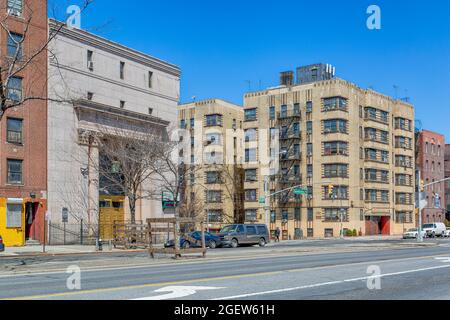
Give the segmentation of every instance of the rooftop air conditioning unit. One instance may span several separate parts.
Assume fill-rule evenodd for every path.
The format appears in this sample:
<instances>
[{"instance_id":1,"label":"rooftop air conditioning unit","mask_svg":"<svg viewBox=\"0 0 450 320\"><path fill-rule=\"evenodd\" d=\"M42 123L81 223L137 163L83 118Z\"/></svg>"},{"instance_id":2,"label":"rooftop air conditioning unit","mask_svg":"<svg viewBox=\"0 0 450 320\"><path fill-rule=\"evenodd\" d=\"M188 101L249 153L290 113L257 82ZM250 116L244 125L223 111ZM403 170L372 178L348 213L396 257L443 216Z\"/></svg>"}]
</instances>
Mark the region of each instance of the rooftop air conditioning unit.
<instances>
[{"instance_id":1,"label":"rooftop air conditioning unit","mask_svg":"<svg viewBox=\"0 0 450 320\"><path fill-rule=\"evenodd\" d=\"M8 14L12 16L17 16L17 17L21 16L21 12L20 11L16 9L11 8L9 9L8 10Z\"/></svg>"}]
</instances>

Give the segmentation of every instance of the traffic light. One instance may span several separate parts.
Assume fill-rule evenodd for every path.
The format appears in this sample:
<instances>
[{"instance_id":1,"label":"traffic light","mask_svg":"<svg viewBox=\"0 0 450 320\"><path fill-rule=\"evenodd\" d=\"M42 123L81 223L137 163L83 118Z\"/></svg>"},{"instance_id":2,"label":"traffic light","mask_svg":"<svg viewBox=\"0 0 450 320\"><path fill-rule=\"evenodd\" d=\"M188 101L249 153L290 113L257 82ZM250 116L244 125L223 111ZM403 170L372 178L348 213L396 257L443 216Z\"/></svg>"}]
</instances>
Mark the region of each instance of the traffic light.
<instances>
[{"instance_id":1,"label":"traffic light","mask_svg":"<svg viewBox=\"0 0 450 320\"><path fill-rule=\"evenodd\" d=\"M334 187L333 185L329 185L328 188L328 194L329 198L332 198L334 193Z\"/></svg>"},{"instance_id":2,"label":"traffic light","mask_svg":"<svg viewBox=\"0 0 450 320\"><path fill-rule=\"evenodd\" d=\"M424 180L420 180L419 191L420 192L424 192L425 190L424 186L425 186Z\"/></svg>"}]
</instances>

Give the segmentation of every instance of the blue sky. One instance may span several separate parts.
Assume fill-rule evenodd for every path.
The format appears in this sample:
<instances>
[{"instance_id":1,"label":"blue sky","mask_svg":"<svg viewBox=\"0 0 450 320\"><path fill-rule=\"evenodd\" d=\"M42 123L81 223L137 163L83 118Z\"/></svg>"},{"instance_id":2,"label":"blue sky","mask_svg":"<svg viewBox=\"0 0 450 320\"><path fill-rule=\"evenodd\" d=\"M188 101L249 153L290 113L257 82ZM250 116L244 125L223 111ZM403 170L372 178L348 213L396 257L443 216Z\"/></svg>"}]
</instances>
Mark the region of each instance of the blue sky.
<instances>
[{"instance_id":1,"label":"blue sky","mask_svg":"<svg viewBox=\"0 0 450 320\"><path fill-rule=\"evenodd\" d=\"M181 95L182 102L189 102L194 95L199 99L217 97L241 104L243 94L250 89L254 90L277 84L279 71L294 70L296 66L319 62L331 63L336 66L338 76L364 87L372 86L376 91L395 96L394 84L398 86L398 97L410 97L417 110L416 118L421 120L425 128L446 134L450 143L450 21L450 0L430 0L426 1L398 0L295 1L233 0L222 1L184 0L167 1L135 0L122 1L96 0L83 17L83 28L180 66L182 70ZM372 32L366 28L366 8L372 4L378 4L382 11L382 30Z\"/></svg>"}]
</instances>

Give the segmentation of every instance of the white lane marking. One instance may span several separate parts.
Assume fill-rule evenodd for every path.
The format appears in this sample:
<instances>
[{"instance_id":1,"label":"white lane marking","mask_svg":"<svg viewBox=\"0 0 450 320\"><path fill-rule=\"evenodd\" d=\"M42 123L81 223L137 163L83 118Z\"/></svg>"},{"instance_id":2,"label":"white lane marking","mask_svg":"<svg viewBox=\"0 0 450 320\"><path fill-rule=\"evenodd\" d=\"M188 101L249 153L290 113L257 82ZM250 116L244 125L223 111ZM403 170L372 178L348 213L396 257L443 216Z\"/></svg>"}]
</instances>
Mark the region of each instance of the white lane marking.
<instances>
[{"instance_id":1,"label":"white lane marking","mask_svg":"<svg viewBox=\"0 0 450 320\"><path fill-rule=\"evenodd\" d=\"M450 263L450 257L437 257L434 259L442 262L445 263Z\"/></svg>"},{"instance_id":2,"label":"white lane marking","mask_svg":"<svg viewBox=\"0 0 450 320\"><path fill-rule=\"evenodd\" d=\"M352 282L365 281L369 279L383 278L386 277L395 276L414 273L433 270L437 270L441 269L450 268L450 265L444 265L446 266L441 266L425 268L404 271L392 273L384 274L377 276L369 276L358 278L321 283L296 287L268 291L253 293L239 295L219 298L211 299L212 300L229 300L245 298L278 293L291 292L300 290L320 287L332 285L348 283Z\"/></svg>"},{"instance_id":3,"label":"white lane marking","mask_svg":"<svg viewBox=\"0 0 450 320\"><path fill-rule=\"evenodd\" d=\"M170 286L166 287L153 291L156 293L162 293L169 292L163 295L157 296L148 297L136 299L131 300L143 300L147 301L154 300L165 300L181 298L196 294L198 290L199 291L214 290L224 289L225 288L213 287L190 286Z\"/></svg>"}]
</instances>

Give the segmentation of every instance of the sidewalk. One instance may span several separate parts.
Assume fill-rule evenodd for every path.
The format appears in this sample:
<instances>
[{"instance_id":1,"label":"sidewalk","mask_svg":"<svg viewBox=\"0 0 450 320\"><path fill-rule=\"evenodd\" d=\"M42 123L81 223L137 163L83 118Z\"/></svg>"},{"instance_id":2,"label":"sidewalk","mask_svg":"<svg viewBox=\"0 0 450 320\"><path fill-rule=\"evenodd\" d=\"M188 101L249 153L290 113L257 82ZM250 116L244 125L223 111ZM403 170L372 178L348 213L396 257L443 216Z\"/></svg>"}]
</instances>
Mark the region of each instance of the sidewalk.
<instances>
[{"instance_id":1,"label":"sidewalk","mask_svg":"<svg viewBox=\"0 0 450 320\"><path fill-rule=\"evenodd\" d=\"M109 246L104 246L102 251L96 251L96 246L68 245L64 246L46 246L44 254L43 251L43 246L7 247L4 252L0 252L0 257L17 256L22 256L45 255L61 255L84 254L104 253L113 252L126 252L123 250L115 249L109 250Z\"/></svg>"},{"instance_id":2,"label":"sidewalk","mask_svg":"<svg viewBox=\"0 0 450 320\"><path fill-rule=\"evenodd\" d=\"M42 246L16 247L7 247L4 252L0 252L0 257L36 256L45 255L49 256L56 255L99 254L133 252L144 252L147 250L123 250L110 248L107 244L103 246L103 251L96 251L96 246L68 245L66 246L46 246L45 254L44 255ZM340 239L332 238L316 239L294 240L282 241L279 243L271 242L266 246L274 249L280 246L298 246L316 244L322 244L326 247L327 243L333 242L333 246L344 244L350 244L358 241L363 242L372 242L383 241L387 242L392 241L398 241L403 238L400 236L375 236L371 237L360 237Z\"/></svg>"}]
</instances>

